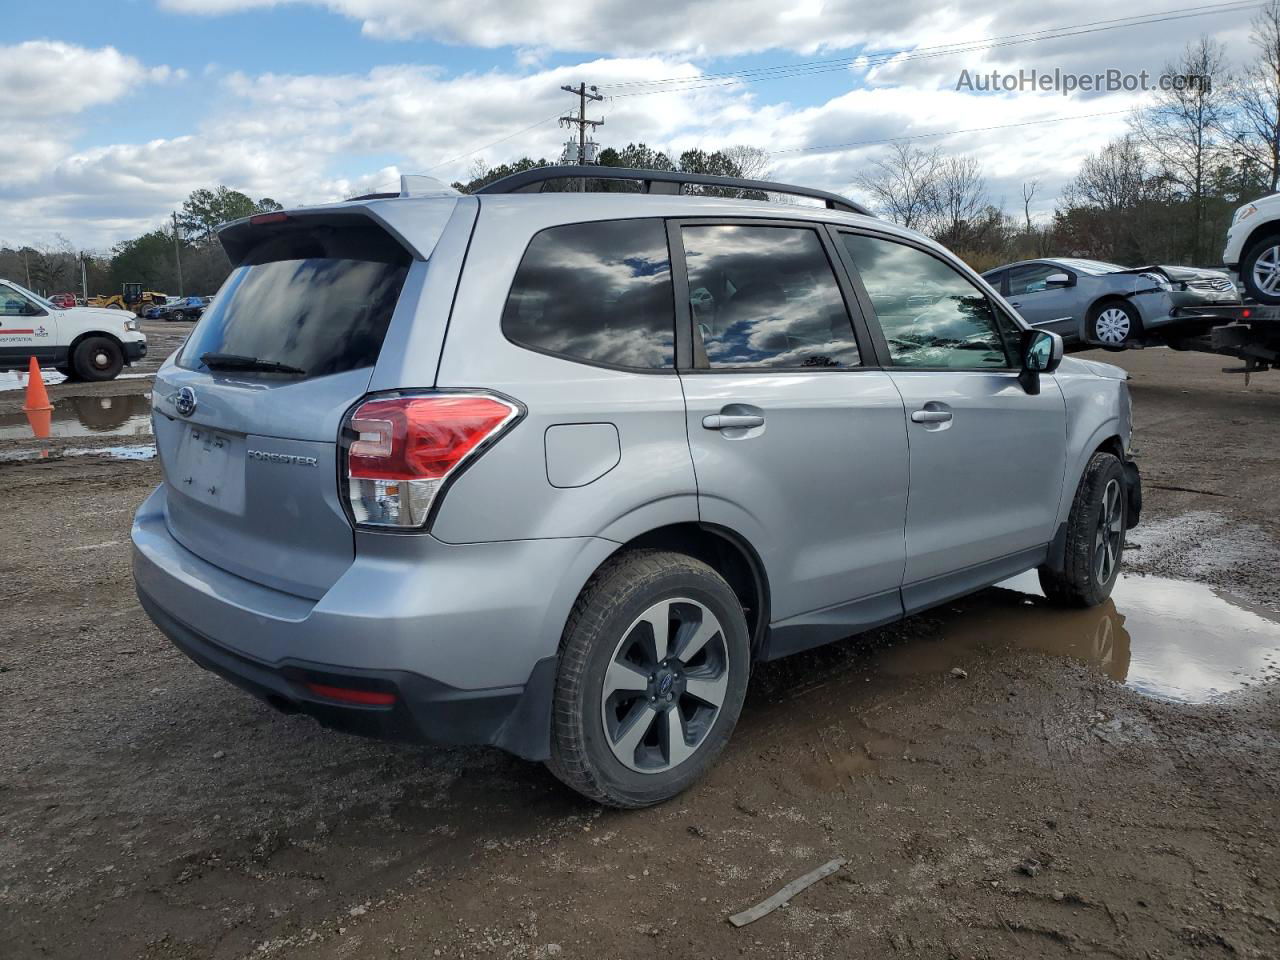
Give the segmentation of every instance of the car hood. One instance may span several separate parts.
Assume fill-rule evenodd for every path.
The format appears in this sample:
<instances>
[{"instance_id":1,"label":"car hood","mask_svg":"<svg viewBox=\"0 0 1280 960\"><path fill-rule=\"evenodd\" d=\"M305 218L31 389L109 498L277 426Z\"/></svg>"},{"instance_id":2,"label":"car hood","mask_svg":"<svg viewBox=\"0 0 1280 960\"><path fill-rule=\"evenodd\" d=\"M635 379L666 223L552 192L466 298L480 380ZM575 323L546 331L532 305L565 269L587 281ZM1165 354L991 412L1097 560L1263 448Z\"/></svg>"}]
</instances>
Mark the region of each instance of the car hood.
<instances>
[{"instance_id":1,"label":"car hood","mask_svg":"<svg viewBox=\"0 0 1280 960\"><path fill-rule=\"evenodd\" d=\"M1157 272L1162 273L1171 280L1177 282L1184 282L1190 280L1211 278L1230 279L1224 271L1181 266L1163 265L1149 265L1130 269L1123 272L1130 273L1146 273Z\"/></svg>"},{"instance_id":2,"label":"car hood","mask_svg":"<svg viewBox=\"0 0 1280 960\"><path fill-rule=\"evenodd\" d=\"M1128 373L1124 369L1111 364L1075 357L1064 357L1058 369L1063 372L1079 374L1088 374L1106 379L1119 380L1128 380Z\"/></svg>"},{"instance_id":3,"label":"car hood","mask_svg":"<svg viewBox=\"0 0 1280 960\"><path fill-rule=\"evenodd\" d=\"M62 311L76 318L100 317L120 321L136 318L136 314L130 311L117 309L88 307L76 307Z\"/></svg>"}]
</instances>

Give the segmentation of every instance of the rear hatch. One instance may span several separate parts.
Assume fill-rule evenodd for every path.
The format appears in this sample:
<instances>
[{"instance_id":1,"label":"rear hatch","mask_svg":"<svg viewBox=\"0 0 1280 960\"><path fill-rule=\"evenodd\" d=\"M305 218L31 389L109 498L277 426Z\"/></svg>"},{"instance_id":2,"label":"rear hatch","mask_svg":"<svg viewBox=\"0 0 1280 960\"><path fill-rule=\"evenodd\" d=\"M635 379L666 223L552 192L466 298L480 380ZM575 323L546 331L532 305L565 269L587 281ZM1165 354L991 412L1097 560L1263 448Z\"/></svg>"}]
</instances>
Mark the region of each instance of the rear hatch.
<instances>
[{"instance_id":1,"label":"rear hatch","mask_svg":"<svg viewBox=\"0 0 1280 960\"><path fill-rule=\"evenodd\" d=\"M238 576L303 597L320 598L354 560L354 538L338 489L338 435L343 416L365 393L408 274L417 265L409 251L374 220L355 212L315 214L275 215L232 227L222 239L235 268L182 349L157 377L153 421L166 490L168 528L176 540L199 557Z\"/></svg>"}]
</instances>

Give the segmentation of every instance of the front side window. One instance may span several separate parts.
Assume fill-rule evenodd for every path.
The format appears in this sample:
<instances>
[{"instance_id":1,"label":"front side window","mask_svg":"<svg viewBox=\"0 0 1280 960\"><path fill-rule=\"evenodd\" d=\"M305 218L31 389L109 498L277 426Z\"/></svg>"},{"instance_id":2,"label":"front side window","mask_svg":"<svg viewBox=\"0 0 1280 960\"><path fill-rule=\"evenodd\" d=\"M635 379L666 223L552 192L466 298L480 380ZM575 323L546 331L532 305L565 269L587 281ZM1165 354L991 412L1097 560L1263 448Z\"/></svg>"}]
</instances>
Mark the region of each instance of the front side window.
<instances>
[{"instance_id":1,"label":"front side window","mask_svg":"<svg viewBox=\"0 0 1280 960\"><path fill-rule=\"evenodd\" d=\"M802 227L742 225L683 226L682 230L694 327L696 363L713 368L844 368L858 365L861 360L848 311L817 231Z\"/></svg>"},{"instance_id":2,"label":"front side window","mask_svg":"<svg viewBox=\"0 0 1280 960\"><path fill-rule=\"evenodd\" d=\"M1015 269L1010 272L1010 291L1009 296L1019 296L1042 292L1048 289L1046 281L1049 276L1064 273L1063 269L1054 265L1042 264L1035 264Z\"/></svg>"},{"instance_id":3,"label":"front side window","mask_svg":"<svg viewBox=\"0 0 1280 960\"><path fill-rule=\"evenodd\" d=\"M37 312L33 305L23 297L14 291L6 287L0 287L0 316L11 317L20 317L33 315Z\"/></svg>"},{"instance_id":4,"label":"front side window","mask_svg":"<svg viewBox=\"0 0 1280 960\"><path fill-rule=\"evenodd\" d=\"M866 235L842 234L843 240L873 304L894 366L967 369L1006 368L1012 365L1010 346L986 295L950 265L918 248L886 239Z\"/></svg>"},{"instance_id":5,"label":"front side window","mask_svg":"<svg viewBox=\"0 0 1280 960\"><path fill-rule=\"evenodd\" d=\"M674 365L674 296L665 226L660 218L571 224L547 229L534 236L518 268L502 316L503 333L514 343L577 360L638 369L672 369Z\"/></svg>"}]
</instances>

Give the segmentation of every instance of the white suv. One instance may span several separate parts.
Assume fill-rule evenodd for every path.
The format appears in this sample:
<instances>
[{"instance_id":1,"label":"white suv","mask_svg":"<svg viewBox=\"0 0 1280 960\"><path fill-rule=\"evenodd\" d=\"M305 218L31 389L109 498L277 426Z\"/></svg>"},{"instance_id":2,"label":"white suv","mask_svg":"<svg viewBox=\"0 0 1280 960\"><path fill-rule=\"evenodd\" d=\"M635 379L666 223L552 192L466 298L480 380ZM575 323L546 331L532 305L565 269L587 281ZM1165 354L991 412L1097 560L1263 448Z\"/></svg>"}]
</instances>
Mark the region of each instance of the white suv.
<instances>
[{"instance_id":1,"label":"white suv","mask_svg":"<svg viewBox=\"0 0 1280 960\"><path fill-rule=\"evenodd\" d=\"M1235 213L1227 235L1226 246L1223 253L1223 262L1230 269L1238 272L1249 297L1259 303L1280 306L1280 193L1273 193L1242 206Z\"/></svg>"},{"instance_id":2,"label":"white suv","mask_svg":"<svg viewBox=\"0 0 1280 960\"><path fill-rule=\"evenodd\" d=\"M115 309L80 307L64 309L13 282L0 279L0 371L25 369L33 355L43 366L51 366L70 378L94 381L110 380L118 376L126 363L133 363L146 355L147 343L133 313Z\"/></svg>"}]
</instances>

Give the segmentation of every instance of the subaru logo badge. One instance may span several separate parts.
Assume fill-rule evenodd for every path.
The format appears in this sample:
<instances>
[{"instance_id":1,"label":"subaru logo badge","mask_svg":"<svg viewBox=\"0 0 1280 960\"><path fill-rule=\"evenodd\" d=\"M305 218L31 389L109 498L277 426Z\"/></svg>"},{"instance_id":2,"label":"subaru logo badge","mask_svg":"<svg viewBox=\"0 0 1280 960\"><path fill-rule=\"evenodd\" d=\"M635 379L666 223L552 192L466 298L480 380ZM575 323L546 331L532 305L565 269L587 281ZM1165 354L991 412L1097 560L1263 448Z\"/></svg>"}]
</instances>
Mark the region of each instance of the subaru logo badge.
<instances>
[{"instance_id":1,"label":"subaru logo badge","mask_svg":"<svg viewBox=\"0 0 1280 960\"><path fill-rule=\"evenodd\" d=\"M189 417L193 414L197 406L197 399L194 390L190 387L184 386L173 395L172 399L176 412L184 417Z\"/></svg>"}]
</instances>

